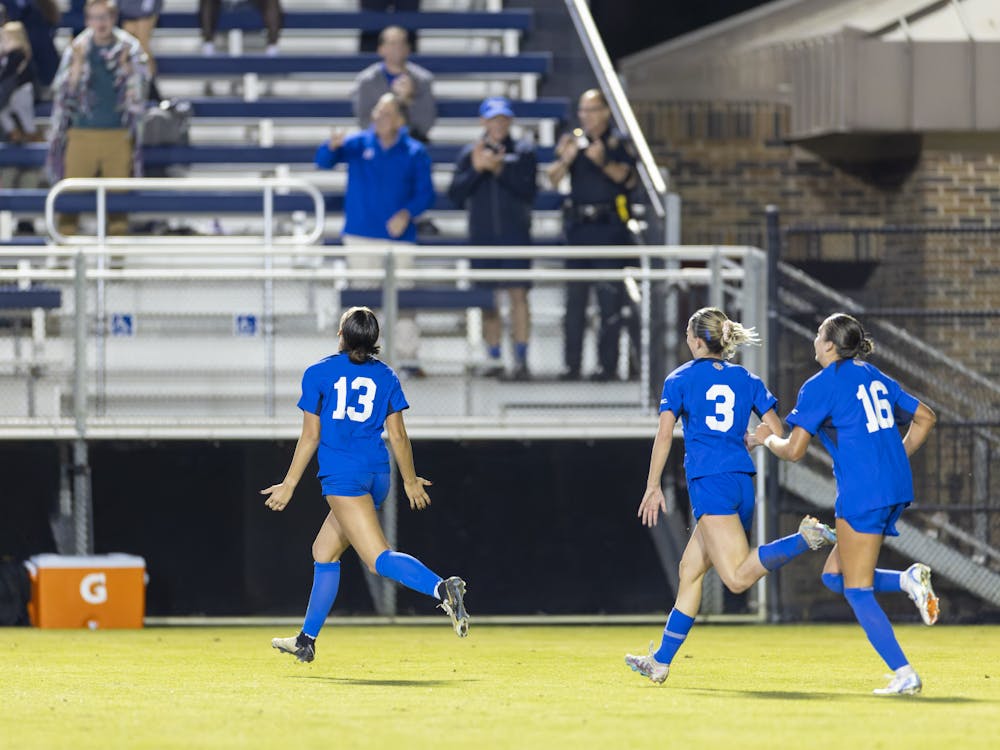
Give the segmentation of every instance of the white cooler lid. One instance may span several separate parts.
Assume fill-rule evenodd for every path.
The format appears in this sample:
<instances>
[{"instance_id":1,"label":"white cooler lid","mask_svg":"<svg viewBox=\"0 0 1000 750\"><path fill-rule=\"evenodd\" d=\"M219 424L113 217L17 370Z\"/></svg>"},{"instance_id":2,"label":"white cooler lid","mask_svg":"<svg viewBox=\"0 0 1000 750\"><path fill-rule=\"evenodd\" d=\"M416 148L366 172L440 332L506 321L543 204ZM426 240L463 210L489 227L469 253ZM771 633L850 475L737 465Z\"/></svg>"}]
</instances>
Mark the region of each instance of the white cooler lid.
<instances>
[{"instance_id":1,"label":"white cooler lid","mask_svg":"<svg viewBox=\"0 0 1000 750\"><path fill-rule=\"evenodd\" d=\"M61 555L49 553L32 556L27 562L37 569L56 568L145 568L145 562L144 557L122 553L115 553L104 555L79 556L75 555Z\"/></svg>"}]
</instances>

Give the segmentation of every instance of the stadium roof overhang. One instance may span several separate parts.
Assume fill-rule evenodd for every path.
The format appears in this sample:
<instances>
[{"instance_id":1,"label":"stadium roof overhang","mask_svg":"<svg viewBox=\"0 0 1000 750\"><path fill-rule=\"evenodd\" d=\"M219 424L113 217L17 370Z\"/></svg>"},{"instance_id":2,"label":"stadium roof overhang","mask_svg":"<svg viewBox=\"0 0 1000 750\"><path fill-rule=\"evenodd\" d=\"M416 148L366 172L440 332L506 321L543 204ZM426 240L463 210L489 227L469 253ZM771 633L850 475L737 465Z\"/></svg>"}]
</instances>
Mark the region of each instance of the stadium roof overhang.
<instances>
[{"instance_id":1,"label":"stadium roof overhang","mask_svg":"<svg viewBox=\"0 0 1000 750\"><path fill-rule=\"evenodd\" d=\"M828 139L838 135L1000 131L1000 99L995 92L1000 74L1000 4L994 0L881 0L780 0L623 59L621 67L631 98L664 101L760 101L784 103L791 108L790 136L793 140Z\"/></svg>"}]
</instances>

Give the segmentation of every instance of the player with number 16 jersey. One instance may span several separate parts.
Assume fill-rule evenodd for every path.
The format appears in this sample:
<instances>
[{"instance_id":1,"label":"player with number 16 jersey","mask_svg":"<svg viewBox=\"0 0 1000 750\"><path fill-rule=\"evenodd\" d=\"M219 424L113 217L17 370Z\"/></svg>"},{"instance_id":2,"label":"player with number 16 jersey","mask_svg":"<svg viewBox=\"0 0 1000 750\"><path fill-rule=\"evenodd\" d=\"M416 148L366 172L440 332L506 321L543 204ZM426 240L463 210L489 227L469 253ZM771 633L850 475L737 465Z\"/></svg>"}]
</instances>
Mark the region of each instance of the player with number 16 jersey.
<instances>
[{"instance_id":1,"label":"player with number 16 jersey","mask_svg":"<svg viewBox=\"0 0 1000 750\"><path fill-rule=\"evenodd\" d=\"M793 427L797 426L818 437L832 457L837 486L836 517L843 518L876 508L911 503L914 495L910 463L895 425L910 423L921 402L902 389L898 383L873 365L860 359L849 358L837 360L807 380L800 389L796 405L785 421Z\"/></svg>"}]
</instances>

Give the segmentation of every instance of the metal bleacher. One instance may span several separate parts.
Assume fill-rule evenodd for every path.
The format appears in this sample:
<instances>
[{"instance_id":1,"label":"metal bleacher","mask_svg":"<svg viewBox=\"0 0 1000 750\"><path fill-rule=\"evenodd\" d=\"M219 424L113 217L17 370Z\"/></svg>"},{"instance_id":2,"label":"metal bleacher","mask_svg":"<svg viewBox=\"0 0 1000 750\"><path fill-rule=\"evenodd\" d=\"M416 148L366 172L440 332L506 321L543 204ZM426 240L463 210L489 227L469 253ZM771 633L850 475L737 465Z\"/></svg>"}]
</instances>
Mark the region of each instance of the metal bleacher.
<instances>
[{"instance_id":1,"label":"metal bleacher","mask_svg":"<svg viewBox=\"0 0 1000 750\"><path fill-rule=\"evenodd\" d=\"M328 137L331 128L351 129L356 124L348 94L355 75L378 57L357 52L358 32L394 24L420 31L414 61L434 72L440 116L430 134L434 184L440 196L429 215L437 232L422 237L421 242L453 244L465 235L464 215L444 197L460 147L478 137L478 104L483 96L501 94L515 98L518 115L516 135L535 137L541 165L551 160L555 131L569 114L567 98L537 99L538 82L551 68L550 53L520 53L520 38L533 28L532 10L503 10L495 0L464 2L460 0L426 0L420 13L359 13L353 0L293 0L284 3L285 20L279 57L257 54L262 46L260 15L246 7L222 11L217 55L202 56L196 3L192 0L176 0L160 18L152 43L159 70L157 80L163 96L190 101L193 113L189 145L146 147L145 164L173 176L254 178L273 175L306 177L326 192L330 237L338 235L346 178L342 170L318 173L312 164L316 146ZM255 228L254 206L236 196L176 196L170 204L134 195L118 197L137 221L163 219L165 213L185 218L195 232L213 232L198 216L209 216L238 231ZM39 218L43 211L45 190L4 189L0 191L0 241L10 241L15 220ZM0 167L39 168L44 164L45 144L0 145ZM546 242L558 241L558 194L543 191L536 206L536 233ZM68 43L72 29L83 23L78 14L66 12L56 44ZM52 104L43 101L36 109L42 124L47 123ZM66 206L84 198L74 195Z\"/></svg>"}]
</instances>

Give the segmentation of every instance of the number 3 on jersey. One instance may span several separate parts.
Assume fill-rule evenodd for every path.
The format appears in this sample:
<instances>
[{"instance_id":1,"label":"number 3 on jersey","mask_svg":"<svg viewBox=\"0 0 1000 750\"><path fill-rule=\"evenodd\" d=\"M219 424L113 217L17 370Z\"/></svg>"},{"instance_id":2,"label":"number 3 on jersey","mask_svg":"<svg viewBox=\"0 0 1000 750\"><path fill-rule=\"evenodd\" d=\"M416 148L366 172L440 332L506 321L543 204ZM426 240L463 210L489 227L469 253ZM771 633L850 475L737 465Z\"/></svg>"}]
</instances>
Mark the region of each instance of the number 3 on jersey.
<instances>
[{"instance_id":1,"label":"number 3 on jersey","mask_svg":"<svg viewBox=\"0 0 1000 750\"><path fill-rule=\"evenodd\" d=\"M706 391L706 400L715 401L715 414L704 417L709 429L722 432L728 431L734 425L734 415L735 395L733 391L728 385L720 384L715 384Z\"/></svg>"},{"instance_id":2,"label":"number 3 on jersey","mask_svg":"<svg viewBox=\"0 0 1000 750\"><path fill-rule=\"evenodd\" d=\"M869 433L873 433L880 429L887 429L895 426L891 405L887 400L879 397L888 394L888 390L884 384L877 380L872 380L867 391L863 384L859 384L856 395L861 402L867 418L866 428Z\"/></svg>"},{"instance_id":3,"label":"number 3 on jersey","mask_svg":"<svg viewBox=\"0 0 1000 750\"><path fill-rule=\"evenodd\" d=\"M342 376L334 384L334 389L336 393L336 404L331 414L332 419L343 420L345 415L351 420L357 422L364 422L372 415L376 390L376 384L371 378L360 376L352 379L350 389L352 394L357 394L357 399L360 411L353 406L347 407L348 392L346 376Z\"/></svg>"}]
</instances>

